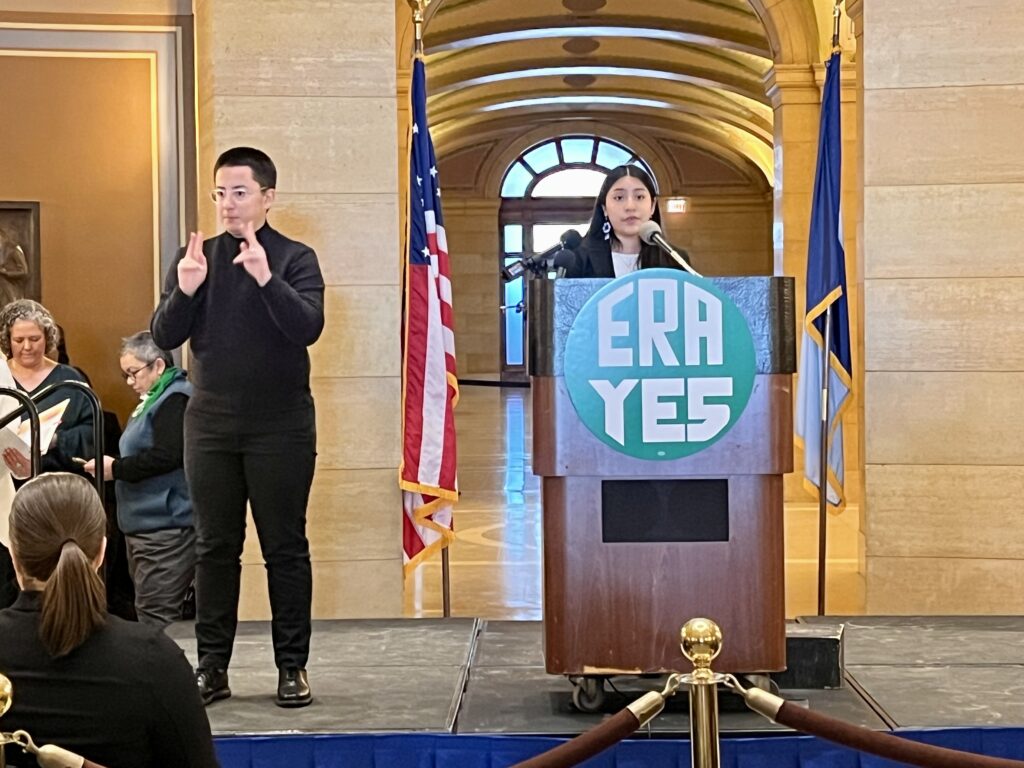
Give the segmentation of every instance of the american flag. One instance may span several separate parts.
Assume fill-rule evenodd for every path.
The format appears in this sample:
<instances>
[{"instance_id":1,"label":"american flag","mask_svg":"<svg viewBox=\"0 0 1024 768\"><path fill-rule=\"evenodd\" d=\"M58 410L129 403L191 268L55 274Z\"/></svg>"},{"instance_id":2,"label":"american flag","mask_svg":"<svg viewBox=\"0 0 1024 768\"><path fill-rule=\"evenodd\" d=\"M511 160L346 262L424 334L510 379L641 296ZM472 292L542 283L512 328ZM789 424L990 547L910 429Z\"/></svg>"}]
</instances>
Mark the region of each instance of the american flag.
<instances>
[{"instance_id":1,"label":"american flag","mask_svg":"<svg viewBox=\"0 0 1024 768\"><path fill-rule=\"evenodd\" d=\"M403 492L403 551L407 570L448 544L453 537L452 506L458 500L454 411L459 395L456 373L450 264L441 211L436 160L427 122L425 69L421 56L414 60L411 95L412 117L407 252L404 281L403 388L403 457L400 473L400 486Z\"/></svg>"}]
</instances>

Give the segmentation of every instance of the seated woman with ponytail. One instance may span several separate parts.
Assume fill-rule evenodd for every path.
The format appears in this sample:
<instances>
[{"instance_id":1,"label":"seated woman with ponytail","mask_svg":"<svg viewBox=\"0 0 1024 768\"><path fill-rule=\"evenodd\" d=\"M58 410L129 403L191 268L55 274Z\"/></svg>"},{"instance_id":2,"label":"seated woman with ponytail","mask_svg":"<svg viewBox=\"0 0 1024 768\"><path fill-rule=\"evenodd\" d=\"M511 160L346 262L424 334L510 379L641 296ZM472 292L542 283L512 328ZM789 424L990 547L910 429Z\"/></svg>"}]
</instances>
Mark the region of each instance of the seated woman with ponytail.
<instances>
[{"instance_id":1,"label":"seated woman with ponytail","mask_svg":"<svg viewBox=\"0 0 1024 768\"><path fill-rule=\"evenodd\" d=\"M55 743L107 768L158 766L204 767L216 765L209 725L190 667L181 650L159 630L106 615L104 586L96 572L104 559L106 519L95 489L82 477L66 473L47 473L28 482L16 493L10 516L11 553L21 592L14 605L0 613L0 671L13 681L14 704L0 723L3 731L27 730L38 744ZM34 765L34 759L7 748L9 765Z\"/></svg>"}]
</instances>

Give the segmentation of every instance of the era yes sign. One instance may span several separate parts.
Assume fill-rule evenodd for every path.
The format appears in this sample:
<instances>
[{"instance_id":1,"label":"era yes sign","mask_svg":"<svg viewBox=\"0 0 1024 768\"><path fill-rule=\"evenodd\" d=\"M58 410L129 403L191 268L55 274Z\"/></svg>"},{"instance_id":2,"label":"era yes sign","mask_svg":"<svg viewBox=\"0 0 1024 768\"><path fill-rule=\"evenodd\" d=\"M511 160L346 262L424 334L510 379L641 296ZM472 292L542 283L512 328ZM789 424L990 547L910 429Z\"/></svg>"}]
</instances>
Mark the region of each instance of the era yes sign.
<instances>
[{"instance_id":1,"label":"era yes sign","mask_svg":"<svg viewBox=\"0 0 1024 768\"><path fill-rule=\"evenodd\" d=\"M643 459L670 460L697 453L721 438L736 422L751 396L756 368L754 345L746 320L734 303L711 282L676 270L657 269L634 272L605 286L586 302L569 332L565 355L565 377L572 403L581 419L598 438L620 452Z\"/></svg>"}]
</instances>

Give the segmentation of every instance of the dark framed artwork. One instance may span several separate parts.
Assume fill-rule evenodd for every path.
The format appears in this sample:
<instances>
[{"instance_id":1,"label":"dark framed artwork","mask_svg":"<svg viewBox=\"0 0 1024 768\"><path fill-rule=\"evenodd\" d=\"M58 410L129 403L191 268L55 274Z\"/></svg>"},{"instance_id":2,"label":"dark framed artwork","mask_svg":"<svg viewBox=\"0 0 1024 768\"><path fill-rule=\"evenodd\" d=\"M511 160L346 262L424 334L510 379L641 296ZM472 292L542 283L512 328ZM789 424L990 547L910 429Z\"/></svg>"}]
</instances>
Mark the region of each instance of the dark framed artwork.
<instances>
[{"instance_id":1,"label":"dark framed artwork","mask_svg":"<svg viewBox=\"0 0 1024 768\"><path fill-rule=\"evenodd\" d=\"M40 203L27 201L15 202L0 201L0 307L17 298L29 298L41 301L40 232Z\"/></svg>"}]
</instances>

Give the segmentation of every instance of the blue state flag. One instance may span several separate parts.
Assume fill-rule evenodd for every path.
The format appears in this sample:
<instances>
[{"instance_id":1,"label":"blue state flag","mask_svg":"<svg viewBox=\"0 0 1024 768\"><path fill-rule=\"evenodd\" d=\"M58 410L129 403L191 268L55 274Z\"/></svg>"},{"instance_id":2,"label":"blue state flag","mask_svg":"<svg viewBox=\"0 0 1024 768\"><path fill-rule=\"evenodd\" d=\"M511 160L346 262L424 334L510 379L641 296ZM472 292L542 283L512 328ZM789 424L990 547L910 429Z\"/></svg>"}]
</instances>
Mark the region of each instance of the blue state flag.
<instances>
[{"instance_id":1,"label":"blue state flag","mask_svg":"<svg viewBox=\"0 0 1024 768\"><path fill-rule=\"evenodd\" d=\"M804 450L805 487L815 495L819 494L822 421L822 352L827 346L829 383L827 440L828 444L827 499L829 504L840 510L845 506L842 416L851 403L852 379L848 302L841 209L841 150L840 53L836 52L826 64L826 78L821 110L819 146L811 212L806 283L806 312L803 327L796 407L796 441ZM825 313L831 306L831 326L829 338L825 339Z\"/></svg>"}]
</instances>

